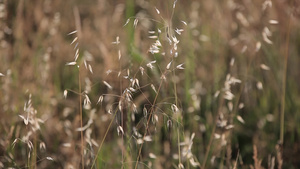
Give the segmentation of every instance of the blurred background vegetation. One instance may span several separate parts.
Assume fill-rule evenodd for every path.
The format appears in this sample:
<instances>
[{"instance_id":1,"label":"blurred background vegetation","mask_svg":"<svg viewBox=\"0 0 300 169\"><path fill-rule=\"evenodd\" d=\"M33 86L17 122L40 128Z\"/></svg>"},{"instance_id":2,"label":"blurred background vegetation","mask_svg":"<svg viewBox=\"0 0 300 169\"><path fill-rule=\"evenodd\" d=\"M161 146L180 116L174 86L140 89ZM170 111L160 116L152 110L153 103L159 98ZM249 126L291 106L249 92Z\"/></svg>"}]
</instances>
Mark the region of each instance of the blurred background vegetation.
<instances>
[{"instance_id":1,"label":"blurred background vegetation","mask_svg":"<svg viewBox=\"0 0 300 169\"><path fill-rule=\"evenodd\" d=\"M83 125L92 122L84 132L84 168L91 168L94 160L96 164L95 168L134 168L138 157L141 162L136 168L177 168L180 162L187 168L275 168L280 167L283 160L283 168L298 168L300 156L300 93L300 59L299 2L295 0L252 1L248 0L237 1L233 0L219 1L178 0L175 9L173 0L113 0L60 1L44 0L0 0L0 74L0 116L0 168L81 168L81 133L75 130L80 127L80 120L79 87L84 91L82 99L89 97L91 104L83 107ZM138 92L133 92L133 101L137 107L138 113L134 114L128 110L124 114L117 112L116 117L107 110L117 110L120 97L130 82L122 77L129 75L138 79L141 87ZM138 156L140 144L136 144L135 128L144 135L148 115L144 118L143 109L150 109L149 100L152 104L156 100L156 111L158 121L150 126L146 133L152 136L152 141L143 143L142 153ZM162 30L160 38L165 53L150 54L149 48L156 41L149 38L149 31L156 31ZM178 160L178 141L182 142L193 143L190 150L194 160L200 164L191 163L191 157L182 156ZM171 59L174 66L183 63L184 70L177 70L169 74L165 83L160 78ZM176 35L178 41L178 58L167 52L171 49L166 37ZM35 112L34 119L40 119L37 123L25 124L28 107ZM231 99L225 98L230 76L237 79L237 84L230 84L230 92L235 96ZM77 48L79 57L77 63L80 67L65 65L73 61ZM172 111L172 104L177 105L181 112L177 120ZM149 69L146 64L156 59L154 70ZM124 136L118 136L118 126L123 126ZM283 138L280 139L281 121L284 120ZM103 104L96 104L100 95L104 96ZM176 28L185 30L180 35L175 32ZM158 95L150 88L151 84L157 88ZM84 68L84 64L91 65L93 71ZM113 86L112 91L103 82L103 80ZM142 75L140 66L144 68L147 75ZM113 44L118 36L121 44ZM185 151L185 145L181 143L181 153ZM77 41L70 45L75 37L79 37ZM67 34L77 29L77 34ZM118 60L119 50L123 58ZM133 24L137 17L138 21L136 27ZM63 95L66 89L68 93L67 98ZM123 26L130 17L128 25ZM98 149L103 140L103 146Z\"/></svg>"}]
</instances>

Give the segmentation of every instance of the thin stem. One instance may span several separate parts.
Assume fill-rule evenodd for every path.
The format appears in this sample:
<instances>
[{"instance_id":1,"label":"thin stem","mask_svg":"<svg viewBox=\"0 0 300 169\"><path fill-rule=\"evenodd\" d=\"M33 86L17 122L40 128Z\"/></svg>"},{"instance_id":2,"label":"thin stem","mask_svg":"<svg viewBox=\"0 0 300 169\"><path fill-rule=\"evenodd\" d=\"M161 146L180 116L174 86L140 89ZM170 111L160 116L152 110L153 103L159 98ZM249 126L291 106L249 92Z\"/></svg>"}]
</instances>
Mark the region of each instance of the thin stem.
<instances>
[{"instance_id":1,"label":"thin stem","mask_svg":"<svg viewBox=\"0 0 300 169\"><path fill-rule=\"evenodd\" d=\"M38 131L35 131L34 136L34 151L33 160L32 161L33 165L32 165L34 169L38 168L37 167L36 163L37 165L37 159L36 161L37 157L37 133L36 132ZM37 121L36 117L36 113L35 116L35 121Z\"/></svg>"},{"instance_id":2,"label":"thin stem","mask_svg":"<svg viewBox=\"0 0 300 169\"><path fill-rule=\"evenodd\" d=\"M75 18L75 22L76 26L77 34L78 39L82 39L81 22L79 10L77 6L76 5L73 9L74 16ZM82 107L82 100L81 85L80 68L79 64L78 67L78 76L79 92L79 99L80 117L80 126L82 129L83 124ZM82 169L84 169L84 151L83 136L83 132L81 129L81 157Z\"/></svg>"},{"instance_id":3,"label":"thin stem","mask_svg":"<svg viewBox=\"0 0 300 169\"><path fill-rule=\"evenodd\" d=\"M178 108L178 99L177 92L176 79L176 75L174 70L173 73L173 80L174 90L175 100L175 104ZM180 142L180 135L179 126L178 124L177 130L177 134L178 150L178 154L179 164L181 164L181 157ZM180 122L180 118L179 120L180 117L178 115L177 121ZM172 14L173 16L174 8L173 10ZM175 69L174 67L174 63L173 65L173 69Z\"/></svg>"},{"instance_id":4,"label":"thin stem","mask_svg":"<svg viewBox=\"0 0 300 169\"><path fill-rule=\"evenodd\" d=\"M179 125L178 124L177 130L177 134L178 148L178 154L179 164L181 164L181 156L180 143L180 134L178 133L180 133L179 129Z\"/></svg>"},{"instance_id":5,"label":"thin stem","mask_svg":"<svg viewBox=\"0 0 300 169\"><path fill-rule=\"evenodd\" d=\"M112 119L104 135L104 138L102 140L96 155L94 159L92 164L91 169L95 166L96 160L99 155L101 149L103 145L105 139L106 139L108 132L109 131L114 120L116 116L117 112L117 110L116 110Z\"/></svg>"},{"instance_id":6,"label":"thin stem","mask_svg":"<svg viewBox=\"0 0 300 169\"><path fill-rule=\"evenodd\" d=\"M27 158L27 166L28 166L28 168L30 169L31 167L30 168L31 164L30 164L30 158ZM29 153L31 153L30 150L29 150ZM29 148L28 148L29 149Z\"/></svg>"},{"instance_id":7,"label":"thin stem","mask_svg":"<svg viewBox=\"0 0 300 169\"><path fill-rule=\"evenodd\" d=\"M80 70L80 66L79 68L78 79L79 83L78 81L79 85L79 99L80 115L80 126L81 128L83 127L83 123L82 108L82 100L81 89L81 85ZM83 135L83 130L81 130L81 155L82 169L84 169L84 150Z\"/></svg>"},{"instance_id":8,"label":"thin stem","mask_svg":"<svg viewBox=\"0 0 300 169\"><path fill-rule=\"evenodd\" d=\"M282 87L281 104L281 108L280 125L280 143L283 144L284 140L284 122L285 104L286 86L287 67L287 66L289 51L289 41L290 35L291 19L292 13L289 18L288 30L286 40L285 56L284 61L284 72L282 80Z\"/></svg>"},{"instance_id":9,"label":"thin stem","mask_svg":"<svg viewBox=\"0 0 300 169\"><path fill-rule=\"evenodd\" d=\"M124 130L124 114L123 107L121 111L120 109L121 119L121 125ZM123 86L122 87L123 81L122 83L123 78L120 78L120 96L122 96L122 92ZM122 153L122 166L121 168L123 169L124 167L124 149L121 149ZM120 59L122 58L119 58L119 71L121 72L122 69L121 68L122 64L121 66L121 61ZM122 133L122 144L123 144L122 146L126 145L124 143L124 136ZM123 97L121 97L120 100L122 102Z\"/></svg>"}]
</instances>

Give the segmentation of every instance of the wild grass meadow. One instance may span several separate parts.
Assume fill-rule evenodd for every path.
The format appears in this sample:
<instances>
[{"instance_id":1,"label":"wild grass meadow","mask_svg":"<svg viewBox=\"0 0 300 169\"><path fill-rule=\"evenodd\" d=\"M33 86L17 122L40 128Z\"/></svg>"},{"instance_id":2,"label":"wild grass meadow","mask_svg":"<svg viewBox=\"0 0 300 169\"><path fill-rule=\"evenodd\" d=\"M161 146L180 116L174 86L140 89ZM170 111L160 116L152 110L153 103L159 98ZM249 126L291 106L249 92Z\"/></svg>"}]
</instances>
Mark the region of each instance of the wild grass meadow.
<instances>
[{"instance_id":1,"label":"wild grass meadow","mask_svg":"<svg viewBox=\"0 0 300 169\"><path fill-rule=\"evenodd\" d=\"M299 0L226 0L222 1L186 0L75 0L65 1L43 0L0 0L0 168L23 169L183 169L300 169L300 7Z\"/></svg>"}]
</instances>

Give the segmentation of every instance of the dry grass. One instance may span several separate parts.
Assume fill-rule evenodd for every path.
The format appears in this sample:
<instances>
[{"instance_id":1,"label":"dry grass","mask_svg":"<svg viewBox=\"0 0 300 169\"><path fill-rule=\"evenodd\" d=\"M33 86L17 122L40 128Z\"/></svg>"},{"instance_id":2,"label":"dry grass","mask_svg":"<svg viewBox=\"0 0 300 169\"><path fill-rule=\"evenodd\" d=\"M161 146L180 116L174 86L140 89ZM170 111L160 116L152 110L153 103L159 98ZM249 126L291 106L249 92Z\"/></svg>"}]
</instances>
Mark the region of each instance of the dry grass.
<instances>
[{"instance_id":1,"label":"dry grass","mask_svg":"<svg viewBox=\"0 0 300 169\"><path fill-rule=\"evenodd\" d=\"M300 152L299 97L299 43L299 5L297 1L206 1L145 1L141 0L95 1L80 2L40 0L26 1L5 0L0 2L0 97L0 168L133 168L138 169L155 168L159 169L166 168L235 168L298 168Z\"/></svg>"}]
</instances>

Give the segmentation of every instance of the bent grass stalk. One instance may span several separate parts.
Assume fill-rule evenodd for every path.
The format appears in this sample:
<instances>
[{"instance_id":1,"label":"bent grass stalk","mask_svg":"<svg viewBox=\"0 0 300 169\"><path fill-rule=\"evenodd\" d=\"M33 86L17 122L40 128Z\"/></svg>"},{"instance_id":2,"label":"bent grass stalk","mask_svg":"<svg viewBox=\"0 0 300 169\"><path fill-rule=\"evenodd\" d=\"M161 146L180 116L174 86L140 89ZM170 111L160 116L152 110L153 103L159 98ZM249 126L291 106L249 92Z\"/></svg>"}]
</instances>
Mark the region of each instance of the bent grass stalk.
<instances>
[{"instance_id":1,"label":"bent grass stalk","mask_svg":"<svg viewBox=\"0 0 300 169\"><path fill-rule=\"evenodd\" d=\"M157 91L157 93L153 102L152 107L151 105L151 110L148 118L145 130L143 138L145 138L146 134L147 136L147 131L149 127L149 125L153 111L154 111L154 106L157 100L157 98L159 94L163 81L162 79L159 86L159 87ZM142 143L140 147L136 162L135 169L137 169L137 168L139 161L139 160L141 153L142 148L144 143Z\"/></svg>"},{"instance_id":2,"label":"bent grass stalk","mask_svg":"<svg viewBox=\"0 0 300 169\"><path fill-rule=\"evenodd\" d=\"M203 163L202 164L201 169L205 169L206 164L209 154L213 140L216 128L217 124L216 126L217 122L219 113L220 112L224 101L223 94L222 92L221 95L219 97L219 104L220 102L218 109L213 123L213 127L210 138L206 151Z\"/></svg>"}]
</instances>

